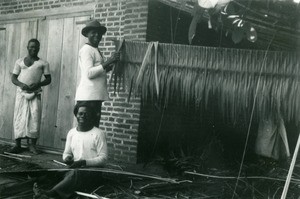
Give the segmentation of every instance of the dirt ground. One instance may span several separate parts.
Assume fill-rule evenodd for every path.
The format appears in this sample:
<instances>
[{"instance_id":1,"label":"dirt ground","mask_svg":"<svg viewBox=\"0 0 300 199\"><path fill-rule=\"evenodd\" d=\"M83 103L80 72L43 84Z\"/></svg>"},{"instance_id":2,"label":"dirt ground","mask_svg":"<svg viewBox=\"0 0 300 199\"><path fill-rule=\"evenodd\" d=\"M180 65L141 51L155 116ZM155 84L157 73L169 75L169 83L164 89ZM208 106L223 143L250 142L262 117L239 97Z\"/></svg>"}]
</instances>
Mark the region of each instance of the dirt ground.
<instances>
[{"instance_id":1,"label":"dirt ground","mask_svg":"<svg viewBox=\"0 0 300 199\"><path fill-rule=\"evenodd\" d=\"M246 162L242 171L240 179L237 184L236 178L238 170L238 163L230 164L225 164L217 168L212 168L204 163L200 165L198 160L194 159L171 160L167 163L161 160L150 162L147 164L140 164L128 165L111 162L107 168L122 172L131 172L135 174L140 174L145 176L126 175L110 172L101 174L104 178L89 189L85 189L86 193L93 193L109 198L212 198L280 198L283 188L289 165L263 159L256 162ZM42 185L47 190L57 183L62 176L61 169L68 168L53 161L54 160L61 161L61 155L42 153L35 156L25 150L22 155L32 156L30 158L14 159L0 156L0 198L32 198L33 194L32 190L32 186L35 181L45 175ZM300 162L297 162L287 197L293 199L299 198L300 192ZM2 154L12 146L0 145L0 154Z\"/></svg>"}]
</instances>

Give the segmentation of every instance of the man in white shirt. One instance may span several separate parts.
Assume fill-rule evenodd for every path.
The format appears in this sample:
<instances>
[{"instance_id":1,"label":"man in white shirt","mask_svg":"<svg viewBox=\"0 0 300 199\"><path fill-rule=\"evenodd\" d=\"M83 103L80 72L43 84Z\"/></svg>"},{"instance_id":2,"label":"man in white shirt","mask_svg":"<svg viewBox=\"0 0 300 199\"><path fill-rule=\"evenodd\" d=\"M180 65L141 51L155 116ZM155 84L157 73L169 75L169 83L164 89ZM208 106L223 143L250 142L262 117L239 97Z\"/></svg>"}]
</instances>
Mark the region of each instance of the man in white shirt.
<instances>
[{"instance_id":1,"label":"man in white shirt","mask_svg":"<svg viewBox=\"0 0 300 199\"><path fill-rule=\"evenodd\" d=\"M29 149L31 153L37 154L36 145L37 140L39 136L41 113L41 87L47 85L51 83L51 77L48 62L39 58L38 54L40 47L40 42L36 39L31 39L28 43L27 49L29 54L25 57L18 59L15 63L12 76L12 83L18 86L16 94L15 106L14 113L14 134L16 145L10 152L14 153L18 153L22 152L21 145L21 139L29 139ZM41 79L44 74L45 79L43 80Z\"/></svg>"},{"instance_id":2,"label":"man in white shirt","mask_svg":"<svg viewBox=\"0 0 300 199\"><path fill-rule=\"evenodd\" d=\"M105 61L104 57L98 48L100 42L107 29L103 26L96 20L94 20L86 24L86 25L82 30L82 35L88 38L88 42L80 49L79 54L79 59L78 61L81 72L81 77L80 82L77 88L76 93L75 99L78 104L83 103L87 103L93 107L97 110L97 114L94 120L94 126L99 127L99 123L101 115L101 107L103 101L109 100L109 95L107 89L107 74L112 68L115 62L119 61L120 57L120 53L114 53L110 58Z\"/></svg>"},{"instance_id":3,"label":"man in white shirt","mask_svg":"<svg viewBox=\"0 0 300 199\"><path fill-rule=\"evenodd\" d=\"M107 159L107 145L105 133L98 128L94 127L94 123L92 118L95 117L96 111L87 103L82 103L76 105L74 109L74 115L77 117L78 126L72 129L68 132L65 148L63 155L63 160L68 164L70 168L91 167L96 167L103 166ZM47 191L39 189L35 183L33 190L35 194L35 198L63 198L67 199L74 195L74 191L77 191L81 189L83 184L88 184L96 180L100 180L97 178L95 173L87 171L81 171L76 169L70 171L65 175L64 179L52 188L51 190Z\"/></svg>"}]
</instances>

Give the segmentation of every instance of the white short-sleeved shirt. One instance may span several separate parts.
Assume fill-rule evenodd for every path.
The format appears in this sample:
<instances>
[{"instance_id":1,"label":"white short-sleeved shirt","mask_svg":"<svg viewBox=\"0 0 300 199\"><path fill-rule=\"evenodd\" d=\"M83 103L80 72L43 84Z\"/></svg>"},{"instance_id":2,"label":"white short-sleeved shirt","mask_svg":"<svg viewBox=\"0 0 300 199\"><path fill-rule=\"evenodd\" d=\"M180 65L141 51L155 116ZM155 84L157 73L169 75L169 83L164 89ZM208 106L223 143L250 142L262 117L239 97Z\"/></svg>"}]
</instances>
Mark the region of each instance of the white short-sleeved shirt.
<instances>
[{"instance_id":1,"label":"white short-sleeved shirt","mask_svg":"<svg viewBox=\"0 0 300 199\"><path fill-rule=\"evenodd\" d=\"M24 60L25 58L26 57L18 59L15 63L15 65L12 73L18 75L18 80L23 83L29 85L33 84L34 83L39 83L41 80L43 74L46 75L50 75L49 64L48 62L41 59L34 61L34 63L29 67L25 65Z\"/></svg>"},{"instance_id":2,"label":"white short-sleeved shirt","mask_svg":"<svg viewBox=\"0 0 300 199\"><path fill-rule=\"evenodd\" d=\"M109 95L107 89L107 75L101 64L104 62L104 57L100 53L99 49L91 46L91 45L86 44L79 50L79 59L78 61L81 73L81 77L80 82L77 88L76 92L75 101L83 101L100 100L102 101L109 100ZM90 74L93 73L93 75Z\"/></svg>"}]
</instances>

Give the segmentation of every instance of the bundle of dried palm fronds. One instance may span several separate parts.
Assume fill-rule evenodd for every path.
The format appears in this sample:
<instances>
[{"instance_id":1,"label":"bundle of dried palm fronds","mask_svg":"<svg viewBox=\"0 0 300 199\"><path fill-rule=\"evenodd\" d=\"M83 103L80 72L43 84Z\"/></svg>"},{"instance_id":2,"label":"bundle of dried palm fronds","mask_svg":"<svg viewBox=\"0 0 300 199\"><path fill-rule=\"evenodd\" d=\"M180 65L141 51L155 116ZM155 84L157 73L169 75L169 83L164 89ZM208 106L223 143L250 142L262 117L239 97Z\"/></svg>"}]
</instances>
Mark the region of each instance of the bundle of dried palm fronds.
<instances>
[{"instance_id":1,"label":"bundle of dried palm fronds","mask_svg":"<svg viewBox=\"0 0 300 199\"><path fill-rule=\"evenodd\" d=\"M194 106L199 107L204 105L207 109L213 108L218 109L224 114L224 118L228 118L232 121L236 121L241 117L246 117L250 114L255 100L255 112L256 118L263 118L271 114L280 114L288 121L299 121L300 117L299 111L300 105L300 89L299 82L300 62L296 53L288 52L270 52L254 50L232 49L166 44L127 41L123 43L121 63L117 67L114 77L118 85L128 89L129 93L133 92L139 95L141 94L142 100L151 100L162 107L168 106L170 101L179 103L187 107Z\"/></svg>"}]
</instances>

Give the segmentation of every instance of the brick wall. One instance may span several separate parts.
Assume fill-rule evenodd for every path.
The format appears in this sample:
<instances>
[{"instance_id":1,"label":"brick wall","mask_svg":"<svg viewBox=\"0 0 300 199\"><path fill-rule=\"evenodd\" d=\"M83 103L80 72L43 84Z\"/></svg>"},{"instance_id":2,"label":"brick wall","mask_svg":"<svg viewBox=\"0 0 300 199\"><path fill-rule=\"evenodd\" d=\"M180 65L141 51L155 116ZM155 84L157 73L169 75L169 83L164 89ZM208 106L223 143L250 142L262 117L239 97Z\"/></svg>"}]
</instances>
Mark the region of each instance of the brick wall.
<instances>
[{"instance_id":1,"label":"brick wall","mask_svg":"<svg viewBox=\"0 0 300 199\"><path fill-rule=\"evenodd\" d=\"M52 9L62 7L70 7L84 5L92 3L96 4L94 17L107 27L108 30L99 47L105 56L110 56L115 49L113 40L123 38L127 40L140 40L145 41L146 37L147 18L148 8L148 0L2 0L0 3L0 15L24 12L35 10ZM106 131L110 156L114 160L134 163L136 162L137 140L140 112L140 100L138 97L134 98L128 104L127 100L128 94L123 88L119 93L114 93L112 85L109 89L111 100L104 103L102 109L100 128Z\"/></svg>"},{"instance_id":2,"label":"brick wall","mask_svg":"<svg viewBox=\"0 0 300 199\"><path fill-rule=\"evenodd\" d=\"M127 101L128 94L122 90L114 94L112 85L109 89L111 101L105 102L102 109L102 114L100 128L107 132L108 144L110 151L110 157L113 159L132 163L136 162L137 143L137 139L140 111L140 98L131 99L129 104ZM146 37L147 16L148 8L148 4L147 0L138 0L116 1L117 0L97 4L95 15L95 18L105 25L108 29L107 33L103 39L100 48L107 57L115 50L113 40L123 38L127 40L140 40L145 41Z\"/></svg>"}]
</instances>

